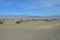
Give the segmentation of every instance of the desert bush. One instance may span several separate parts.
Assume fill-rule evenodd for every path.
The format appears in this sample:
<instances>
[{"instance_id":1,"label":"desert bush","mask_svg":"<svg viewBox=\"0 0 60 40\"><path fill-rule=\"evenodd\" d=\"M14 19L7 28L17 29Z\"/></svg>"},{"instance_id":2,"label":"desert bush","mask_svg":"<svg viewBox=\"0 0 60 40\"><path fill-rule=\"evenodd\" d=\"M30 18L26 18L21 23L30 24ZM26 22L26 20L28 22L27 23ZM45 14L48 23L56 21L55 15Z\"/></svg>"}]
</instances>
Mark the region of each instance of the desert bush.
<instances>
[{"instance_id":1,"label":"desert bush","mask_svg":"<svg viewBox=\"0 0 60 40\"><path fill-rule=\"evenodd\" d=\"M24 22L24 20L20 19L20 22Z\"/></svg>"},{"instance_id":2,"label":"desert bush","mask_svg":"<svg viewBox=\"0 0 60 40\"><path fill-rule=\"evenodd\" d=\"M33 19L33 21L41 21L41 19Z\"/></svg>"},{"instance_id":3,"label":"desert bush","mask_svg":"<svg viewBox=\"0 0 60 40\"><path fill-rule=\"evenodd\" d=\"M38 19L36 20L40 20L42 19Z\"/></svg>"},{"instance_id":4,"label":"desert bush","mask_svg":"<svg viewBox=\"0 0 60 40\"><path fill-rule=\"evenodd\" d=\"M32 21L37 21L37 19L32 19Z\"/></svg>"},{"instance_id":5,"label":"desert bush","mask_svg":"<svg viewBox=\"0 0 60 40\"><path fill-rule=\"evenodd\" d=\"M31 21L31 19L27 19L25 20L26 22Z\"/></svg>"},{"instance_id":6,"label":"desert bush","mask_svg":"<svg viewBox=\"0 0 60 40\"><path fill-rule=\"evenodd\" d=\"M26 20L27 23L29 20Z\"/></svg>"},{"instance_id":7,"label":"desert bush","mask_svg":"<svg viewBox=\"0 0 60 40\"><path fill-rule=\"evenodd\" d=\"M51 19L51 21L57 21L59 19Z\"/></svg>"},{"instance_id":8,"label":"desert bush","mask_svg":"<svg viewBox=\"0 0 60 40\"><path fill-rule=\"evenodd\" d=\"M26 19L25 22L33 21L32 20L32 19Z\"/></svg>"},{"instance_id":9,"label":"desert bush","mask_svg":"<svg viewBox=\"0 0 60 40\"><path fill-rule=\"evenodd\" d=\"M27 19L26 22L31 21L37 21L41 19Z\"/></svg>"},{"instance_id":10,"label":"desert bush","mask_svg":"<svg viewBox=\"0 0 60 40\"><path fill-rule=\"evenodd\" d=\"M0 24L3 24L4 23L4 19L0 19Z\"/></svg>"},{"instance_id":11,"label":"desert bush","mask_svg":"<svg viewBox=\"0 0 60 40\"><path fill-rule=\"evenodd\" d=\"M50 22L50 20L48 19L43 19L45 20L43 21Z\"/></svg>"},{"instance_id":12,"label":"desert bush","mask_svg":"<svg viewBox=\"0 0 60 40\"><path fill-rule=\"evenodd\" d=\"M0 22L0 24L3 24L3 22Z\"/></svg>"},{"instance_id":13,"label":"desert bush","mask_svg":"<svg viewBox=\"0 0 60 40\"><path fill-rule=\"evenodd\" d=\"M22 23L20 21L16 21L16 24Z\"/></svg>"}]
</instances>

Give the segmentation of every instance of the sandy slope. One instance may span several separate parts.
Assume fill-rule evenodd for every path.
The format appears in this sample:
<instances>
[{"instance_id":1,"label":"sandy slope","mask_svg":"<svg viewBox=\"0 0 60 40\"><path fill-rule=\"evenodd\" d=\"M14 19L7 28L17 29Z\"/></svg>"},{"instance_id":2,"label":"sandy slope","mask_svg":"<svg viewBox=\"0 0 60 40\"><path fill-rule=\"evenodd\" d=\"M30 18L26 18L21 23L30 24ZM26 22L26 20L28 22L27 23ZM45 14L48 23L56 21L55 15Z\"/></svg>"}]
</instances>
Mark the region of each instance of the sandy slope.
<instances>
[{"instance_id":1,"label":"sandy slope","mask_svg":"<svg viewBox=\"0 0 60 40\"><path fill-rule=\"evenodd\" d=\"M14 24L16 23L12 24L0 24L0 40L60 40L60 23L53 23L41 21L35 22L37 21L33 21L29 22L23 22L20 24Z\"/></svg>"}]
</instances>

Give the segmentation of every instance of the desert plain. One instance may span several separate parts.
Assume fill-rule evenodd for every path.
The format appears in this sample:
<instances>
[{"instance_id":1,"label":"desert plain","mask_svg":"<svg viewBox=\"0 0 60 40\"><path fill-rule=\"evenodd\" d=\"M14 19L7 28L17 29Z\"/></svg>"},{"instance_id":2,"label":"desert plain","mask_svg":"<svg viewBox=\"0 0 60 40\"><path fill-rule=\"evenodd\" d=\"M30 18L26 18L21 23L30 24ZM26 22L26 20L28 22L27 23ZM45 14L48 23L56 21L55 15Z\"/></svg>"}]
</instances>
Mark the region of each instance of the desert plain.
<instances>
[{"instance_id":1,"label":"desert plain","mask_svg":"<svg viewBox=\"0 0 60 40\"><path fill-rule=\"evenodd\" d=\"M53 20L49 20L51 19L47 20L49 19L28 19L30 20L24 19L3 19L3 22L2 20L1 22L2 19L0 19L0 36L0 40L60 40L60 19L54 20L56 19Z\"/></svg>"}]
</instances>

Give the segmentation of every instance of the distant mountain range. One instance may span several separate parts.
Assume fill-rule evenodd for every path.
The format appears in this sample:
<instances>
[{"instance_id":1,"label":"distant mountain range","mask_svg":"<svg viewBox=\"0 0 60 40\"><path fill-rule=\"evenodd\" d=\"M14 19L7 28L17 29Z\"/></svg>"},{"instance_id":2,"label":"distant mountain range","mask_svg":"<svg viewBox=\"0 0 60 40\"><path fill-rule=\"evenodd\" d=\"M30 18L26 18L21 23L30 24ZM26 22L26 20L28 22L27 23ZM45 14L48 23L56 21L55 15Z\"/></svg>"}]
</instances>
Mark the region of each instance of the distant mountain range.
<instances>
[{"instance_id":1,"label":"distant mountain range","mask_svg":"<svg viewBox=\"0 0 60 40\"><path fill-rule=\"evenodd\" d=\"M23 15L17 15L19 16L11 15L0 15L0 18L56 18L60 19L60 15L48 16L35 16Z\"/></svg>"}]
</instances>

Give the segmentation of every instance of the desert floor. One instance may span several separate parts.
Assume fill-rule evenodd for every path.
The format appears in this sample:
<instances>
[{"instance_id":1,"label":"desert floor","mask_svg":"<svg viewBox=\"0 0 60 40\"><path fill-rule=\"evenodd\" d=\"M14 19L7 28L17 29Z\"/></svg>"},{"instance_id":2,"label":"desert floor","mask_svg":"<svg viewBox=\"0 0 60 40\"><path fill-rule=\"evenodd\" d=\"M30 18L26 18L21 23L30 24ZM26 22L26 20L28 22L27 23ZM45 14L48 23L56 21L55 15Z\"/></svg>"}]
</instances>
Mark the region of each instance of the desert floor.
<instances>
[{"instance_id":1,"label":"desert floor","mask_svg":"<svg viewBox=\"0 0 60 40\"><path fill-rule=\"evenodd\" d=\"M8 24L10 23L6 24L0 24L0 40L60 40L60 23L54 22L49 22L39 21L35 22L37 21L31 21L29 22L23 22L19 24Z\"/></svg>"}]
</instances>

